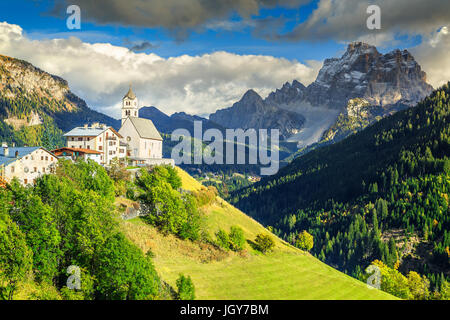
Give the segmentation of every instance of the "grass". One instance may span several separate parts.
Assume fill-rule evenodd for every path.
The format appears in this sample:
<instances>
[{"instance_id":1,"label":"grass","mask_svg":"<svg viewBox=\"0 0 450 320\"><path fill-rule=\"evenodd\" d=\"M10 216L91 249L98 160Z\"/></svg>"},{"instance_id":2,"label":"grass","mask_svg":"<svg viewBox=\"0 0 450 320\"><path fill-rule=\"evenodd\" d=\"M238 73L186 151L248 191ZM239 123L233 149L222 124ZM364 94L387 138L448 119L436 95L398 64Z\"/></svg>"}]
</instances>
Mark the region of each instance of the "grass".
<instances>
[{"instance_id":1,"label":"grass","mask_svg":"<svg viewBox=\"0 0 450 320\"><path fill-rule=\"evenodd\" d=\"M367 288L365 284L328 266L309 254L297 249L273 235L276 245L274 251L265 255L255 251L248 245L243 253L224 252L211 245L183 241L171 235L164 236L155 229L139 219L123 222L122 227L125 234L145 252L151 250L154 255L154 264L163 279L173 286L180 273L191 276L196 287L196 299L234 299L238 300L249 299L265 299L269 300L284 299L349 299L353 300L394 299L396 298L381 291ZM217 202L204 209L207 228L212 236L220 228L227 230L233 225L238 225L243 229L247 240L253 240L259 232L269 233L263 226L223 200L218 198ZM202 188L201 184L180 169L178 169L184 189L193 191Z\"/></svg>"}]
</instances>

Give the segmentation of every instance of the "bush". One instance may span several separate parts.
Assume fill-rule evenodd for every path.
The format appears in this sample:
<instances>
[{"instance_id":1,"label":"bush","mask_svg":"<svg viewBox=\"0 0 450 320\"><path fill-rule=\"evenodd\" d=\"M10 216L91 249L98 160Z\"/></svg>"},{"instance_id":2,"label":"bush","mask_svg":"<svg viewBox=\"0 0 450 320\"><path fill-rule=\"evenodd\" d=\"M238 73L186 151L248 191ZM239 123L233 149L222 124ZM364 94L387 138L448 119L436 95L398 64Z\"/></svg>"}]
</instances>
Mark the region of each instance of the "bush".
<instances>
[{"instance_id":1,"label":"bush","mask_svg":"<svg viewBox=\"0 0 450 320\"><path fill-rule=\"evenodd\" d=\"M140 170L140 176L136 179L136 184L140 192L138 198L143 205L144 211L147 215L144 219L149 223L157 227L164 233L171 233L176 235L183 239L198 240L200 237L201 221L201 217L197 207L196 202L193 196L189 194L182 194L175 189L179 184L180 180L175 169L168 167L156 167L151 171L144 169Z\"/></svg>"},{"instance_id":2,"label":"bush","mask_svg":"<svg viewBox=\"0 0 450 320\"><path fill-rule=\"evenodd\" d=\"M178 300L194 300L195 298L195 288L193 283L190 277L186 277L182 274L181 273L179 277L176 281L176 283L178 290L177 296Z\"/></svg>"},{"instance_id":3,"label":"bush","mask_svg":"<svg viewBox=\"0 0 450 320\"><path fill-rule=\"evenodd\" d=\"M313 236L306 231L305 230L299 234L297 240L295 244L298 248L305 251L309 251L313 248L314 240Z\"/></svg>"},{"instance_id":4,"label":"bush","mask_svg":"<svg viewBox=\"0 0 450 320\"><path fill-rule=\"evenodd\" d=\"M232 226L231 229L229 236L230 248L234 251L242 251L244 248L246 240L244 235L244 231L238 226Z\"/></svg>"},{"instance_id":5,"label":"bush","mask_svg":"<svg viewBox=\"0 0 450 320\"><path fill-rule=\"evenodd\" d=\"M202 188L202 189L198 191L194 191L193 194L196 200L199 207L205 206L213 203L217 197L218 193L216 188L212 186L210 186L206 188Z\"/></svg>"},{"instance_id":6,"label":"bush","mask_svg":"<svg viewBox=\"0 0 450 320\"><path fill-rule=\"evenodd\" d=\"M230 241L228 233L222 229L218 229L220 230L216 233L216 242L218 246L226 250L229 250L230 248Z\"/></svg>"},{"instance_id":7,"label":"bush","mask_svg":"<svg viewBox=\"0 0 450 320\"><path fill-rule=\"evenodd\" d=\"M270 251L274 248L275 244L275 243L271 236L268 236L270 235L259 233L261 234L258 234L255 240L256 245L258 250L262 252L262 253L266 253Z\"/></svg>"},{"instance_id":8,"label":"bush","mask_svg":"<svg viewBox=\"0 0 450 320\"><path fill-rule=\"evenodd\" d=\"M145 257L141 250L128 241L123 234L119 233L110 237L105 243L104 247L100 248L95 260L96 261L97 295L100 299L115 300L145 300L155 298L158 294L160 280L149 258Z\"/></svg>"}]
</instances>

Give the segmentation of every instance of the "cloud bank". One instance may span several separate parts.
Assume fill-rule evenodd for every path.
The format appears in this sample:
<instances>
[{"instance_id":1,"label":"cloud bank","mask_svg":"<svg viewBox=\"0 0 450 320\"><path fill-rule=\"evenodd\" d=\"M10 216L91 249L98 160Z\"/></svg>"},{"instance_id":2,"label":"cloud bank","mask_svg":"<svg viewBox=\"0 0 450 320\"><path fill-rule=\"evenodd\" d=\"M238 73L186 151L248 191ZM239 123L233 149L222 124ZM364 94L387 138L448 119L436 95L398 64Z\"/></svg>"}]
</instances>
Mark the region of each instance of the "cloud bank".
<instances>
[{"instance_id":1,"label":"cloud bank","mask_svg":"<svg viewBox=\"0 0 450 320\"><path fill-rule=\"evenodd\" d=\"M121 0L55 0L55 5L51 12L54 16L64 16L67 6L74 4L81 8L82 16L87 20L102 24L117 24L126 26L147 27L161 27L170 31L180 38L185 37L188 31L200 28L215 21L227 21L234 13L245 19L258 14L261 9L279 6L290 8L295 8L310 2L312 0L129 0L125 1Z\"/></svg>"},{"instance_id":2,"label":"cloud bank","mask_svg":"<svg viewBox=\"0 0 450 320\"><path fill-rule=\"evenodd\" d=\"M422 69L426 71L428 78L428 82L432 84L436 89L449 81L450 81L450 26L445 26L428 38L423 41L419 46L411 49L412 53L421 65Z\"/></svg>"},{"instance_id":3,"label":"cloud bank","mask_svg":"<svg viewBox=\"0 0 450 320\"><path fill-rule=\"evenodd\" d=\"M291 31L284 34L272 34L267 36L272 39L296 41L301 40L318 41L331 39L341 41L351 41L369 36L374 36L378 34L382 37L392 37L392 34L399 35L427 35L448 24L450 20L450 1L436 0L379 0L375 1L365 0L320 0L318 6L304 22L299 24ZM381 10L381 30L368 30L367 25L368 16L367 9L369 5L378 5Z\"/></svg>"},{"instance_id":4,"label":"cloud bank","mask_svg":"<svg viewBox=\"0 0 450 320\"><path fill-rule=\"evenodd\" d=\"M314 81L321 63L312 61L305 65L297 61L269 56L240 55L224 52L218 52L196 56L185 55L166 59L152 53L135 53L126 48L104 43L87 44L77 38L45 40L31 40L24 35L21 27L3 22L0 26L0 54L23 59L48 72L59 76L67 80L73 92L87 101L89 106L116 118L120 118L120 103L131 82L142 106L155 106L168 114L183 111L188 113L206 115L220 108L229 107L235 102L251 87L264 97L287 81L298 80L306 85Z\"/></svg>"}]
</instances>

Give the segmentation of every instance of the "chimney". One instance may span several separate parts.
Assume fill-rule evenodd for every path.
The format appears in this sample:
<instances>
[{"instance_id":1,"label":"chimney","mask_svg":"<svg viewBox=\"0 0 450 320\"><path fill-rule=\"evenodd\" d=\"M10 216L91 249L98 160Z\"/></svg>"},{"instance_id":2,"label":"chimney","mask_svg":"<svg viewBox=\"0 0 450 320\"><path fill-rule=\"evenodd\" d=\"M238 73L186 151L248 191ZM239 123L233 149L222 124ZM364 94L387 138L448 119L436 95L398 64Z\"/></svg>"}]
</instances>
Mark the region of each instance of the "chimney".
<instances>
[{"instance_id":1,"label":"chimney","mask_svg":"<svg viewBox=\"0 0 450 320\"><path fill-rule=\"evenodd\" d=\"M15 151L15 158L18 158L19 156L19 152L17 151Z\"/></svg>"},{"instance_id":2,"label":"chimney","mask_svg":"<svg viewBox=\"0 0 450 320\"><path fill-rule=\"evenodd\" d=\"M88 124L85 124L84 127L84 129L87 129L88 128Z\"/></svg>"},{"instance_id":3,"label":"chimney","mask_svg":"<svg viewBox=\"0 0 450 320\"><path fill-rule=\"evenodd\" d=\"M3 147L3 155L4 157L8 157L9 155L9 149L7 145Z\"/></svg>"}]
</instances>

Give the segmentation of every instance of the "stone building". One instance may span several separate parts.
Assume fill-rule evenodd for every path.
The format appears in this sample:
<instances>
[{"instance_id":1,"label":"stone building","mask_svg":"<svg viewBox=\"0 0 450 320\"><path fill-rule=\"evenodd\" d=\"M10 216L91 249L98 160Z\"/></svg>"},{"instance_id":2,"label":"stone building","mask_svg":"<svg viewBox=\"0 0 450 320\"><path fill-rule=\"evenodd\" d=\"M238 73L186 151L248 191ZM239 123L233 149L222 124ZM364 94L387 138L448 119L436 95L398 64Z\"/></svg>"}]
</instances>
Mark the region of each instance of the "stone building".
<instances>
[{"instance_id":1,"label":"stone building","mask_svg":"<svg viewBox=\"0 0 450 320\"><path fill-rule=\"evenodd\" d=\"M55 172L53 171L57 163L58 159L54 154L42 147L9 147L5 143L0 149L0 177L9 183L13 178L17 178L21 183L25 185L34 183L35 180L42 175Z\"/></svg>"}]
</instances>

